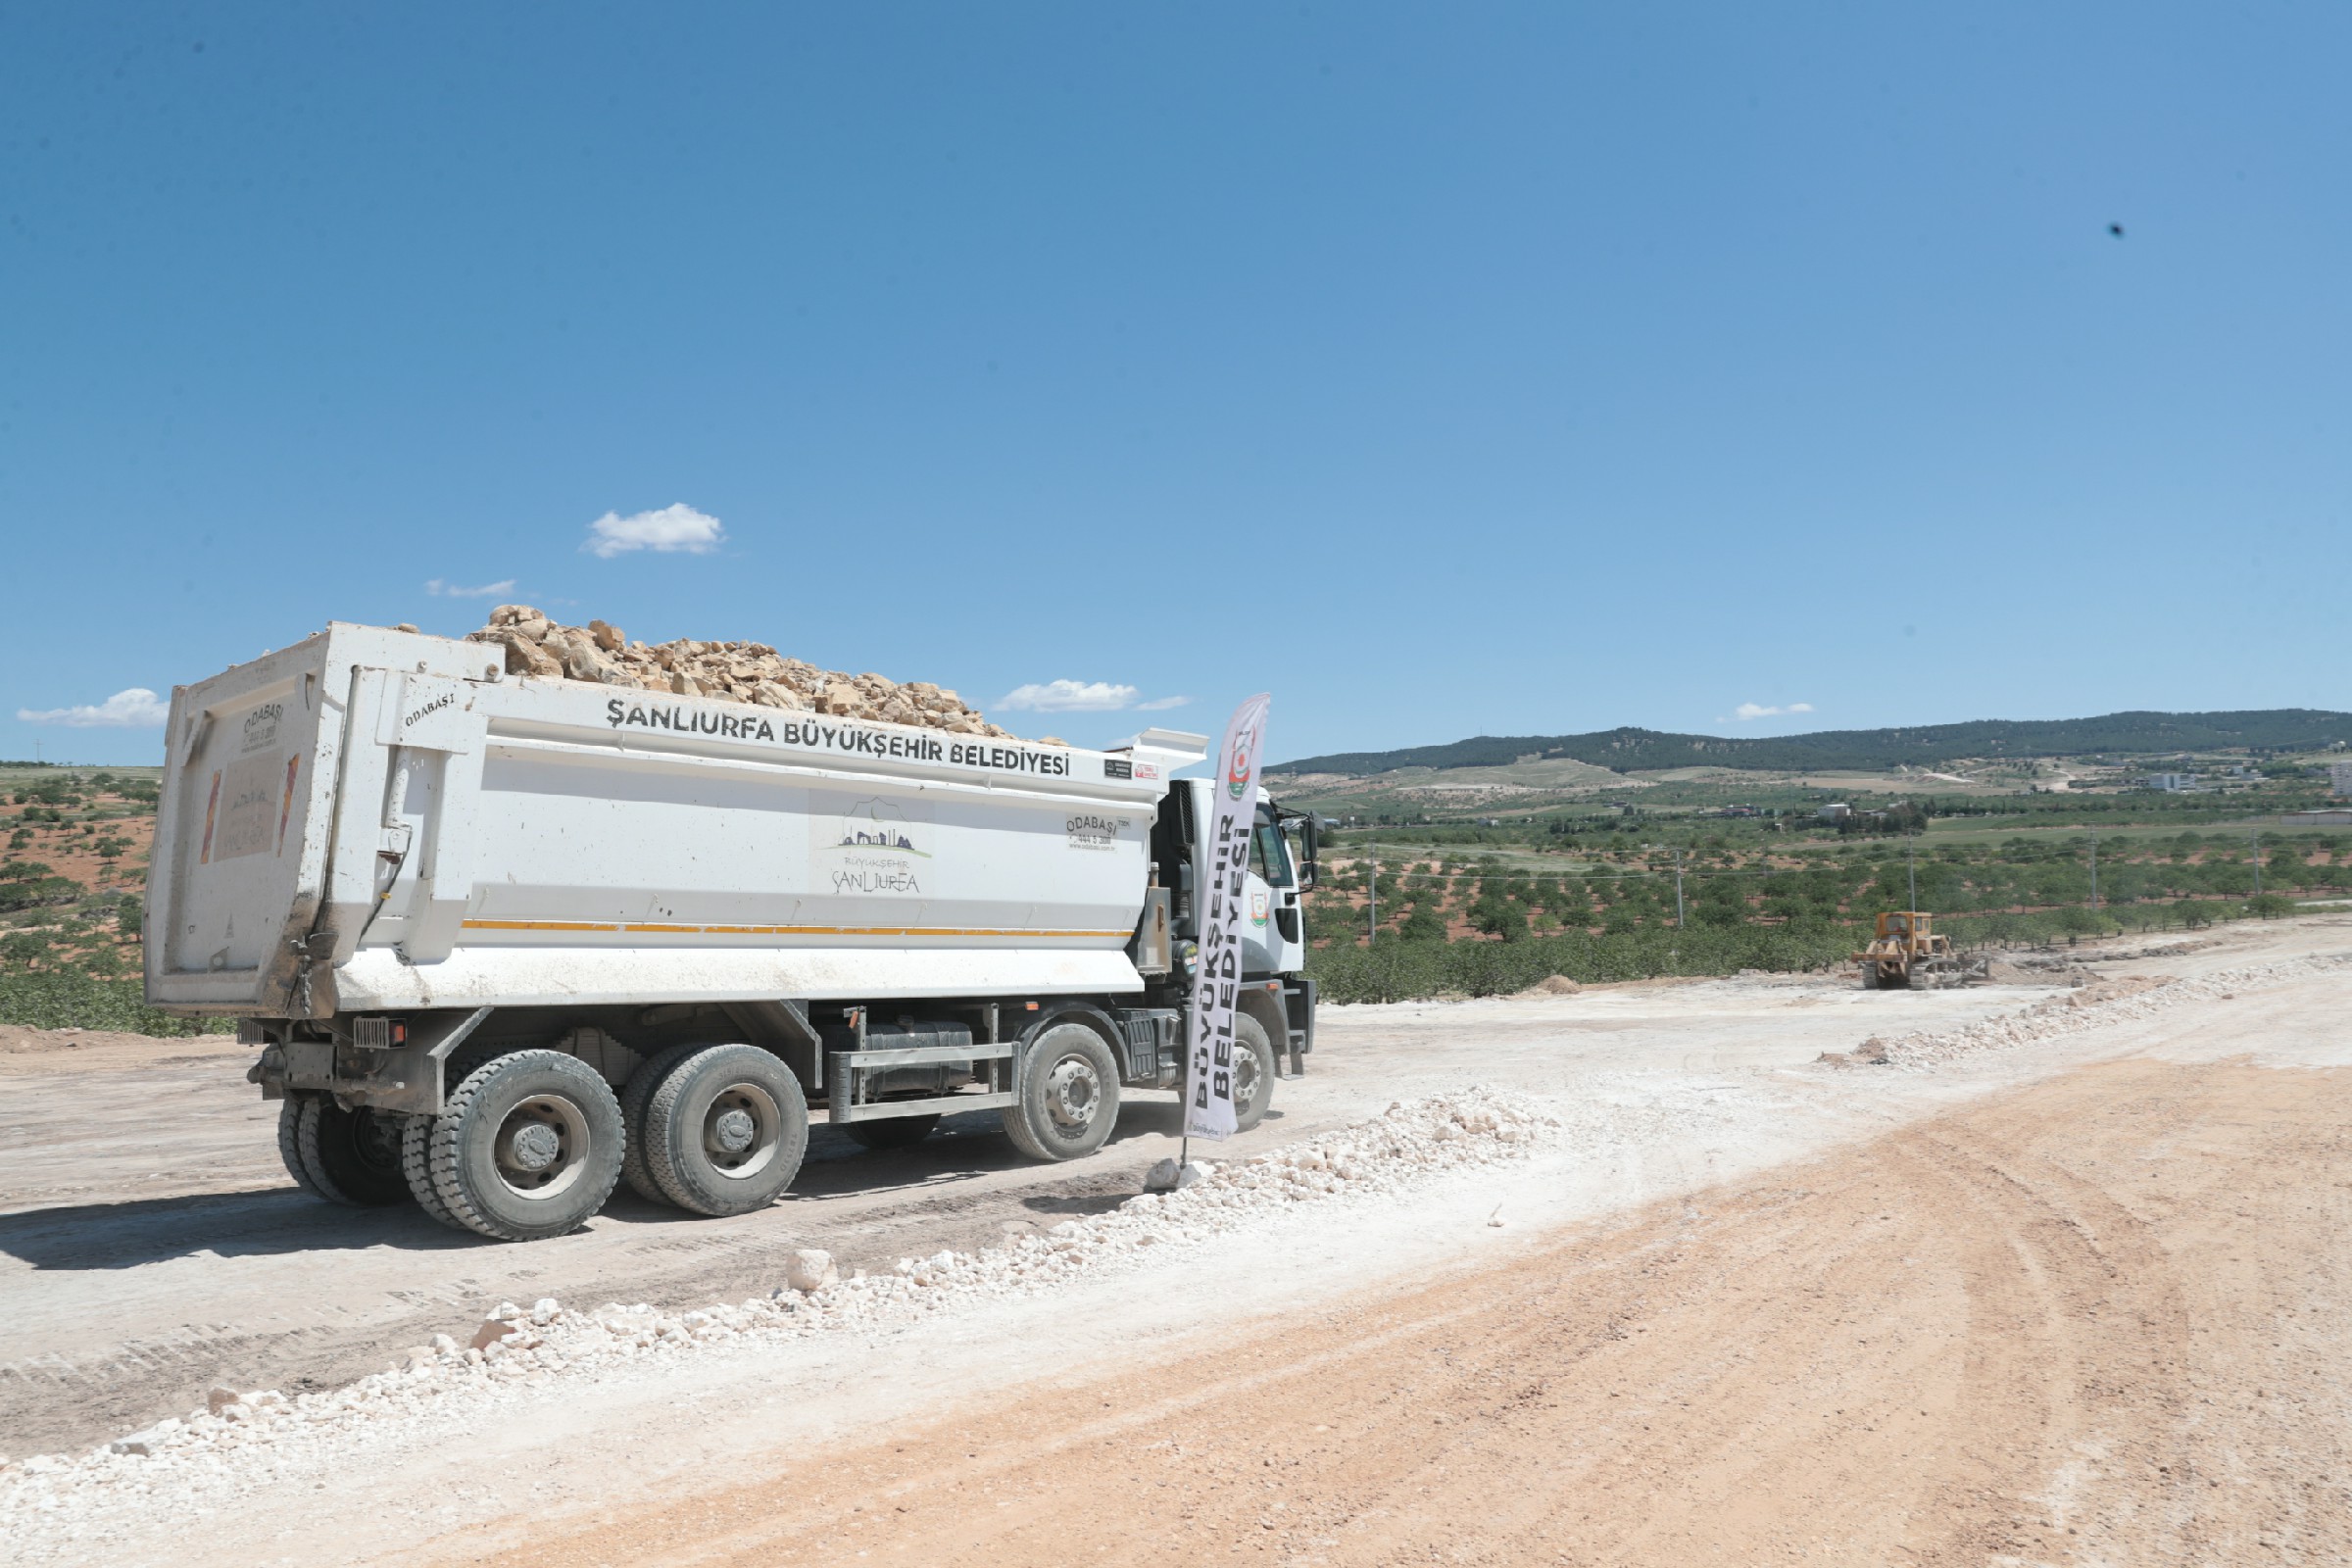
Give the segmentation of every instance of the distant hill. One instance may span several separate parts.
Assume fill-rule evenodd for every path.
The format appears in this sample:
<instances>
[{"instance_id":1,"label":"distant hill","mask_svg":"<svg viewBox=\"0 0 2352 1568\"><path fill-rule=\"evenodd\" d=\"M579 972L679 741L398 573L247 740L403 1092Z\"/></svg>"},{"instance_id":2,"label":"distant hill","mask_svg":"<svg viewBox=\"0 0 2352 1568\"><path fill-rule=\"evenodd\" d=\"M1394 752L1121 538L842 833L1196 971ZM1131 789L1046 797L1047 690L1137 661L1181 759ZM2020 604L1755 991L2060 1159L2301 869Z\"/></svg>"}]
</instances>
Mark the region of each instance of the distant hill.
<instances>
[{"instance_id":1,"label":"distant hill","mask_svg":"<svg viewBox=\"0 0 2352 1568\"><path fill-rule=\"evenodd\" d=\"M1771 738L1740 738L1668 733L1631 727L1568 736L1477 737L1446 745L1320 756L1271 766L1268 773L1336 773L1362 776L1407 767L1448 768L1504 765L1525 757L1569 758L1623 773L1704 765L1769 770L1886 769L1967 758L2147 754L2223 749L2302 750L2352 740L2352 713L2293 709L2191 713L2133 711L2081 719L2027 721L1984 720L1938 726L1819 732Z\"/></svg>"}]
</instances>

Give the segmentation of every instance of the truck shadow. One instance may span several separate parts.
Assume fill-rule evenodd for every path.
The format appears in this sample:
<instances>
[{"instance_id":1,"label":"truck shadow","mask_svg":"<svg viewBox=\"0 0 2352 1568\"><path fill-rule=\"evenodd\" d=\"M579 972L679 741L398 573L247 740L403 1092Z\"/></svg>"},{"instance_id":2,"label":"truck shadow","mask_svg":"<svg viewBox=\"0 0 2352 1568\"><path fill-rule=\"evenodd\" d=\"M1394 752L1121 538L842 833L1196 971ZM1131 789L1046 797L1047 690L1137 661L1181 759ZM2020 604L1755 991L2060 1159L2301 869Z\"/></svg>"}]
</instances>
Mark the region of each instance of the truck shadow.
<instances>
[{"instance_id":1,"label":"truck shadow","mask_svg":"<svg viewBox=\"0 0 2352 1568\"><path fill-rule=\"evenodd\" d=\"M39 1270L119 1270L206 1251L223 1257L389 1247L421 1250L462 1249L476 1240L441 1226L412 1205L356 1210L320 1202L290 1185L280 1189L74 1204L0 1216L0 1251Z\"/></svg>"},{"instance_id":2,"label":"truck shadow","mask_svg":"<svg viewBox=\"0 0 2352 1568\"><path fill-rule=\"evenodd\" d=\"M0 1215L0 1252L36 1270L96 1271L122 1269L207 1252L224 1258L385 1249L430 1253L505 1245L441 1226L411 1204L359 1210L320 1202L290 1185L264 1190L78 1203ZM1135 1143L1181 1132L1181 1107L1172 1101L1128 1102L1111 1140L1093 1157L1063 1165L1041 1165L1021 1154L1003 1134L993 1111L951 1117L931 1139L906 1149L868 1152L823 1122L811 1127L808 1161L777 1208L902 1193L914 1204L925 1195L1016 1169L1035 1173L1040 1191L1015 1200L1034 1214L1067 1216L1102 1212L1133 1197L1138 1187ZM608 1203L599 1221L634 1227L743 1227L760 1224L761 1214L715 1221L642 1200L623 1186Z\"/></svg>"}]
</instances>

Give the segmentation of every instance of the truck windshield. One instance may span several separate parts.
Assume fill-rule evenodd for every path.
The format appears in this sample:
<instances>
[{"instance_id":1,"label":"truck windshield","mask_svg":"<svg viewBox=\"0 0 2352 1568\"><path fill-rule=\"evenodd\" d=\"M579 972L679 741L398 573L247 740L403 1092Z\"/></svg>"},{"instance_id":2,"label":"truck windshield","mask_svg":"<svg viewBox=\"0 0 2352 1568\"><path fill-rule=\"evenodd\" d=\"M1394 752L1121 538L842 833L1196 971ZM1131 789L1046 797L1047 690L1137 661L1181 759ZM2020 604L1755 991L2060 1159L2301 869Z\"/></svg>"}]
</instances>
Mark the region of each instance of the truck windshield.
<instances>
[{"instance_id":1,"label":"truck windshield","mask_svg":"<svg viewBox=\"0 0 2352 1568\"><path fill-rule=\"evenodd\" d=\"M1293 886L1295 880L1286 837L1275 824L1261 821L1256 827L1251 856L1251 867L1270 887L1283 888Z\"/></svg>"}]
</instances>

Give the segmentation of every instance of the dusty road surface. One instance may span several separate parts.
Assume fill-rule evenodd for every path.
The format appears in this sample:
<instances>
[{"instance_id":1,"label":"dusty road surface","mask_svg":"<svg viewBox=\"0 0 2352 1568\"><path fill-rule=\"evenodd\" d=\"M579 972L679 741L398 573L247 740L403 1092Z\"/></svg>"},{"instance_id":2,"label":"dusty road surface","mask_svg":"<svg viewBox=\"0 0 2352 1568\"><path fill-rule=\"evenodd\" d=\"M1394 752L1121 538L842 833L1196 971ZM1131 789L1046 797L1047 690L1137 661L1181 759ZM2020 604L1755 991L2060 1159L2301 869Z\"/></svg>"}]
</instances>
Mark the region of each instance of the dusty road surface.
<instances>
[{"instance_id":1,"label":"dusty road surface","mask_svg":"<svg viewBox=\"0 0 2352 1568\"><path fill-rule=\"evenodd\" d=\"M507 1568L638 1562L750 1565L871 1558L911 1563L1177 1563L1267 1557L1295 1563L2352 1562L2352 1068L2287 1070L2140 1060L2084 1068L1806 1164L1548 1239L1536 1252L1401 1294L1364 1294L1145 1370L1115 1371L960 1408L875 1441L774 1455L771 1475L708 1492L605 1510L482 1556Z\"/></svg>"},{"instance_id":2,"label":"dusty road surface","mask_svg":"<svg viewBox=\"0 0 2352 1568\"><path fill-rule=\"evenodd\" d=\"M411 1213L347 1214L303 1200L275 1170L270 1114L211 1042L0 1051L0 1453L74 1452L199 1405L211 1383L285 1390L307 1414L251 1427L187 1428L144 1453L0 1465L0 1561L499 1561L961 1560L2132 1562L2344 1561L2352 1304L2352 921L2338 916L2249 928L2137 956L2085 954L2110 986L1886 995L1813 976L1641 986L1569 997L1329 1011L1311 1076L1280 1087L1282 1117L1223 1153L1296 1162L1391 1105L1495 1085L1559 1123L1540 1149L1446 1175L1314 1190L1053 1279L905 1313L778 1321L767 1300L793 1249L818 1245L880 1275L901 1257L1090 1246L1170 1142L1166 1101L1131 1105L1112 1149L1073 1168L1019 1164L985 1119L900 1155L858 1155L821 1138L799 1197L761 1215L711 1223L622 1204L579 1235L526 1248L468 1243ZM419 1365L384 1397L372 1374L439 1331L466 1340L493 1301L696 1306L744 1298L769 1327L687 1326L634 1359ZM1833 1064L1872 1039L1896 1041L1889 1066Z\"/></svg>"},{"instance_id":3,"label":"dusty road surface","mask_svg":"<svg viewBox=\"0 0 2352 1568\"><path fill-rule=\"evenodd\" d=\"M696 1219L621 1193L585 1232L529 1247L493 1246L444 1228L413 1208L354 1212L311 1200L285 1177L274 1143L277 1109L242 1079L253 1054L219 1037L154 1042L120 1036L28 1038L0 1053L0 1300L13 1330L0 1344L0 1452L98 1443L190 1407L214 1382L325 1388L380 1367L387 1353L442 1331L468 1331L485 1304L541 1298L698 1302L772 1288L791 1250L825 1247L849 1268L977 1247L1114 1205L1137 1192L1143 1171L1175 1149L1175 1098L1144 1093L1125 1107L1116 1139L1101 1155L1073 1166L1038 1166L1011 1150L993 1111L957 1117L918 1150L868 1153L823 1124L812 1129L809 1165L780 1206L732 1220ZM1376 1112L1396 1099L1480 1082L1614 1098L1661 1067L1676 1081L1722 1067L1743 1078L1847 1048L1892 1019L1960 1022L2012 1008L2039 991L1985 990L1893 997L1855 990L1840 977L1633 987L1542 1001L1330 1009L1307 1077L1281 1083L1269 1120L1225 1152L1243 1155ZM1684 1180L1690 1164L1765 1157L1781 1133L1715 1152L1665 1143L1645 1154L1660 1181ZM1851 1120L1839 1085L1790 1085L1795 1122Z\"/></svg>"}]
</instances>

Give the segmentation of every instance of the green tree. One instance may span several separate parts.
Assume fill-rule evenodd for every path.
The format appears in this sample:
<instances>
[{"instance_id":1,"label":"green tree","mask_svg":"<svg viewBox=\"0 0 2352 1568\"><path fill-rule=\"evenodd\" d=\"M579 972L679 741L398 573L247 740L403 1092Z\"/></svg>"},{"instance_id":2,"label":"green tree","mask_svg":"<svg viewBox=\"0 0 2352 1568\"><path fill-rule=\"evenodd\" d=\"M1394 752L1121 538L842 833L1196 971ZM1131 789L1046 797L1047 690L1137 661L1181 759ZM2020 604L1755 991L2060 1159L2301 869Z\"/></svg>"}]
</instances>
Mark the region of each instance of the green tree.
<instances>
[{"instance_id":1,"label":"green tree","mask_svg":"<svg viewBox=\"0 0 2352 1568\"><path fill-rule=\"evenodd\" d=\"M0 938L0 961L12 968L29 968L45 962L52 953L52 942L45 932L34 930L18 930Z\"/></svg>"}]
</instances>

